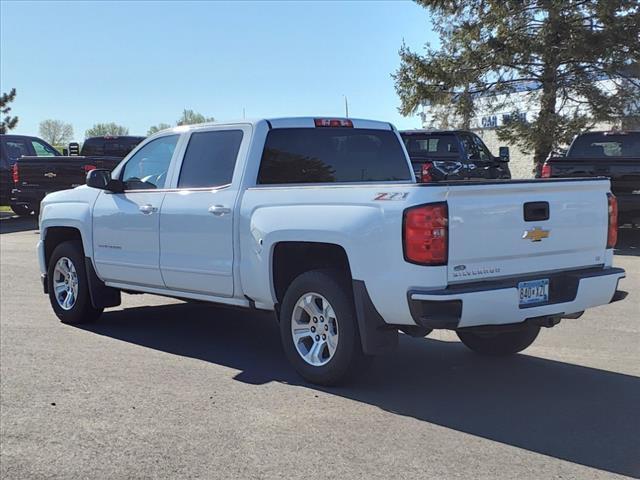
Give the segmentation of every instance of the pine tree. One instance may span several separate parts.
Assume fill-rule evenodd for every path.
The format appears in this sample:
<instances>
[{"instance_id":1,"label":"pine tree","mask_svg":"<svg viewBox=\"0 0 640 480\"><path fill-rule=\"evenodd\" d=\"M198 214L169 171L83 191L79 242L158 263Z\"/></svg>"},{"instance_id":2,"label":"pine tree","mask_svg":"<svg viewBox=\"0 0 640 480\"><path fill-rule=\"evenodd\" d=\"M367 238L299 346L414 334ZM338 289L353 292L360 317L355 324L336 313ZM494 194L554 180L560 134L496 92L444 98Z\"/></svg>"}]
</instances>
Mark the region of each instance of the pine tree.
<instances>
[{"instance_id":1,"label":"pine tree","mask_svg":"<svg viewBox=\"0 0 640 480\"><path fill-rule=\"evenodd\" d=\"M468 128L480 98L503 111L517 110L523 96L513 95L525 84L534 87L523 106L533 112L525 122L518 114L498 129L498 138L518 145L525 151L534 152L534 168L538 170L546 157L554 148L567 142L578 132L599 121L613 121L638 115L640 102L640 5L637 0L418 0L432 15L434 27L440 38L440 48L428 47L422 56L403 45L400 50L401 65L395 74L396 89L401 101L400 112L405 115L413 113L425 102L435 105L451 105L451 114L461 119L460 126Z\"/></svg>"},{"instance_id":2,"label":"pine tree","mask_svg":"<svg viewBox=\"0 0 640 480\"><path fill-rule=\"evenodd\" d=\"M0 115L4 118L0 118L0 134L4 134L16 127L18 120L18 116L10 116L11 107L8 106L9 103L13 102L16 96L16 89L12 88L9 93L3 93L0 97Z\"/></svg>"}]
</instances>

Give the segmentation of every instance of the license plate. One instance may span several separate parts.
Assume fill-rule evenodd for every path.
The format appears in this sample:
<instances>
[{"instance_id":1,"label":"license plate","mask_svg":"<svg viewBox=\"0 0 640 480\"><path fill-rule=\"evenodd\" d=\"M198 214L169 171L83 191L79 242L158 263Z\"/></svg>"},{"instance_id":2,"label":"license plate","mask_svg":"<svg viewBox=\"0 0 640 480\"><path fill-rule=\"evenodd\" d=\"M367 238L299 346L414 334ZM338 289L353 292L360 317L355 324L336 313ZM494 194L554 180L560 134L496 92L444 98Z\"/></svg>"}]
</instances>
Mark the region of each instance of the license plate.
<instances>
[{"instance_id":1,"label":"license plate","mask_svg":"<svg viewBox=\"0 0 640 480\"><path fill-rule=\"evenodd\" d=\"M519 305L527 305L548 302L549 283L549 279L541 279L539 280L527 281L518 283L519 299Z\"/></svg>"}]
</instances>

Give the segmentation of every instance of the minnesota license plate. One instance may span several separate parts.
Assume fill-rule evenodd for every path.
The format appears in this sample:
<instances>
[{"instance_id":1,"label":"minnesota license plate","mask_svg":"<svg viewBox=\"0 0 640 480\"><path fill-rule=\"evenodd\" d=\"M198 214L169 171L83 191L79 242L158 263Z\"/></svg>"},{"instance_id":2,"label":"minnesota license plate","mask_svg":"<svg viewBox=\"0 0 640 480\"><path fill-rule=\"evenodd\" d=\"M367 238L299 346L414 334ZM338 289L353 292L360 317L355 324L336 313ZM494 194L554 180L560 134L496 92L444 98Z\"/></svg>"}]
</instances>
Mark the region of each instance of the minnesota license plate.
<instances>
[{"instance_id":1,"label":"minnesota license plate","mask_svg":"<svg viewBox=\"0 0 640 480\"><path fill-rule=\"evenodd\" d=\"M539 279L541 280L536 280L521 282L518 283L519 299L520 306L547 302L549 293L549 279Z\"/></svg>"}]
</instances>

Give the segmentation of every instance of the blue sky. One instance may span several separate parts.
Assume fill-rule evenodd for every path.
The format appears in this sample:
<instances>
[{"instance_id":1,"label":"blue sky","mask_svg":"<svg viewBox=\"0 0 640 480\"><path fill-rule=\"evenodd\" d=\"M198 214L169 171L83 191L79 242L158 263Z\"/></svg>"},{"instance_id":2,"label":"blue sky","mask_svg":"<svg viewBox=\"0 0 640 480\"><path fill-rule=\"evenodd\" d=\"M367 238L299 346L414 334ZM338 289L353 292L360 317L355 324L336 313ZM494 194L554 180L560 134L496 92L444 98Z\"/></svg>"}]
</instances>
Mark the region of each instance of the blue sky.
<instances>
[{"instance_id":1,"label":"blue sky","mask_svg":"<svg viewBox=\"0 0 640 480\"><path fill-rule=\"evenodd\" d=\"M185 107L222 120L242 118L243 107L248 117L309 115L344 115L344 94L348 97L351 116L391 121L401 128L419 127L418 117L403 118L397 111L399 103L390 74L399 66L398 52L403 40L416 50L435 38L425 9L406 1L250 2L47 2L37 3L0 1L0 90L7 91L14 86L19 92L12 109L20 118L16 133L37 134L39 121L53 117L73 124L76 139L81 140L86 129L96 122L115 122L129 127L131 134L145 134L149 126L162 122L174 123Z\"/></svg>"}]
</instances>

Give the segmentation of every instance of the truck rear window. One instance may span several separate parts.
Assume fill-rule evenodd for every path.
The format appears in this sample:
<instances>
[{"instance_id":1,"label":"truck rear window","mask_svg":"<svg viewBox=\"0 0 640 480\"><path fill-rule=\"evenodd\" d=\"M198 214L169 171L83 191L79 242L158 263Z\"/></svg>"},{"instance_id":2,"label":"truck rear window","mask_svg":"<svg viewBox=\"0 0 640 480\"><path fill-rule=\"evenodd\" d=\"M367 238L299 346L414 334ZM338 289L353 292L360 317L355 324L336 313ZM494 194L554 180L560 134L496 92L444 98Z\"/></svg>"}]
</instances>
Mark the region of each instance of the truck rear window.
<instances>
[{"instance_id":1,"label":"truck rear window","mask_svg":"<svg viewBox=\"0 0 640 480\"><path fill-rule=\"evenodd\" d=\"M607 157L636 158L640 157L640 133L626 134L613 134L596 133L592 134L587 134L577 137L571 146L568 157L587 158Z\"/></svg>"},{"instance_id":2,"label":"truck rear window","mask_svg":"<svg viewBox=\"0 0 640 480\"><path fill-rule=\"evenodd\" d=\"M396 132L370 129L332 128L285 128L269 130L262 157L258 178L258 184L352 183L359 182L407 181L412 179L411 172Z\"/></svg>"},{"instance_id":3,"label":"truck rear window","mask_svg":"<svg viewBox=\"0 0 640 480\"><path fill-rule=\"evenodd\" d=\"M104 138L98 137L94 137L86 140L83 145L81 154L85 156L103 156L124 157L145 138L143 137L110 137Z\"/></svg>"},{"instance_id":4,"label":"truck rear window","mask_svg":"<svg viewBox=\"0 0 640 480\"><path fill-rule=\"evenodd\" d=\"M459 157L460 153L456 136L451 134L438 134L420 135L412 134L403 136L403 140L410 156L448 157L455 158Z\"/></svg>"}]
</instances>

